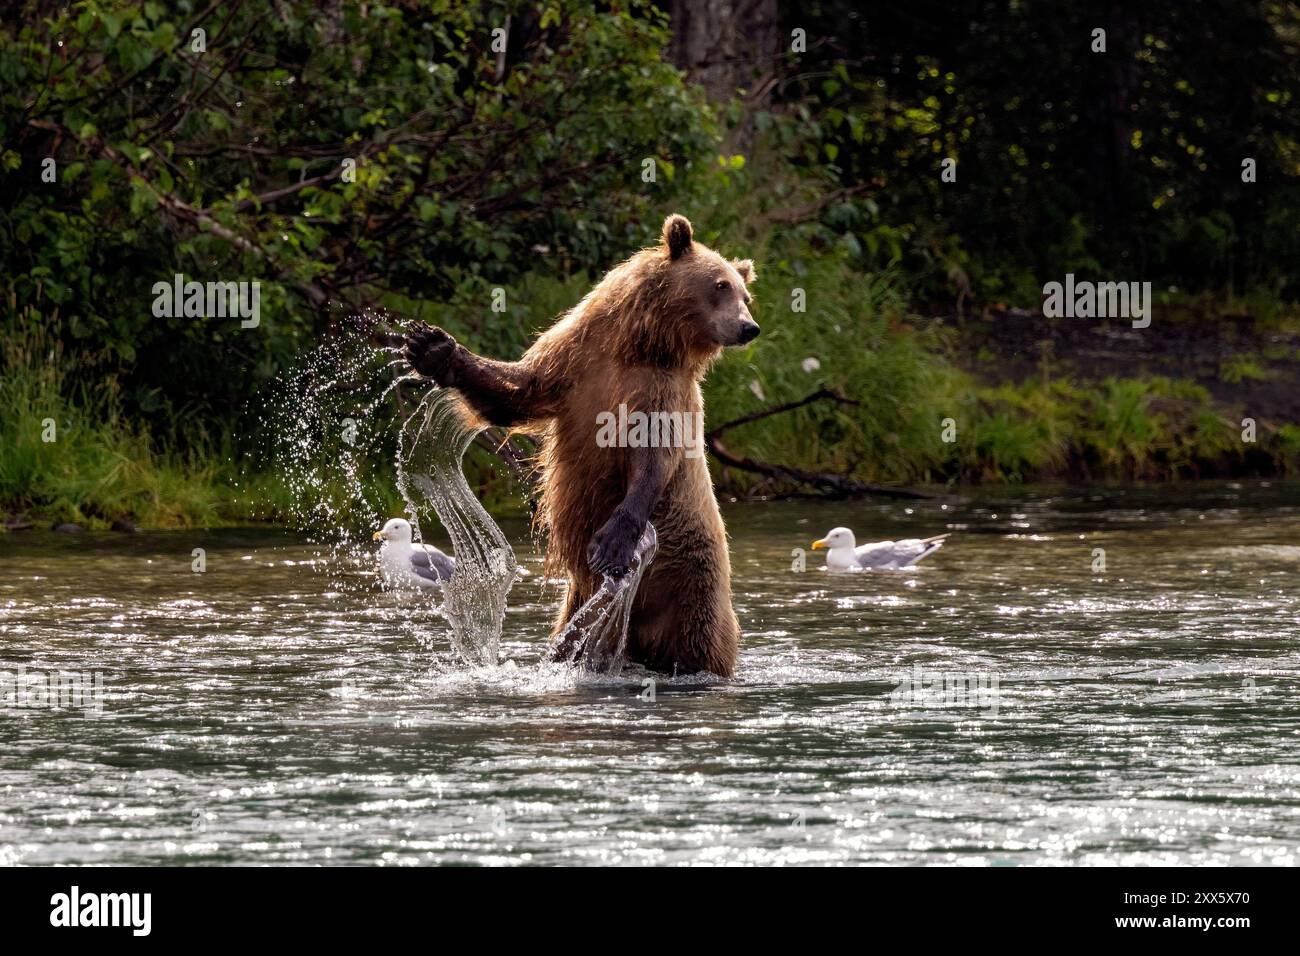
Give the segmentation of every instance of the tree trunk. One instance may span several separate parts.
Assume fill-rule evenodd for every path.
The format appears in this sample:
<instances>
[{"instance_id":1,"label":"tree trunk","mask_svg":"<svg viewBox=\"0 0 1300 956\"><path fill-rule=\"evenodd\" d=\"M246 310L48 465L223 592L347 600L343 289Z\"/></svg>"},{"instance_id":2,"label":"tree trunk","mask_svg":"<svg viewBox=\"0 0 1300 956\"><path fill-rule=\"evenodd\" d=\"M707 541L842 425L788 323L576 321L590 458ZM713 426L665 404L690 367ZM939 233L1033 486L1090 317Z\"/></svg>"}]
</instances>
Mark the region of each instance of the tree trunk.
<instances>
[{"instance_id":1,"label":"tree trunk","mask_svg":"<svg viewBox=\"0 0 1300 956\"><path fill-rule=\"evenodd\" d=\"M774 68L777 52L777 0L670 0L670 13L673 36L669 51L675 66L686 71L691 80L701 85L710 99L719 102L728 100L740 90L753 88L754 80Z\"/></svg>"}]
</instances>

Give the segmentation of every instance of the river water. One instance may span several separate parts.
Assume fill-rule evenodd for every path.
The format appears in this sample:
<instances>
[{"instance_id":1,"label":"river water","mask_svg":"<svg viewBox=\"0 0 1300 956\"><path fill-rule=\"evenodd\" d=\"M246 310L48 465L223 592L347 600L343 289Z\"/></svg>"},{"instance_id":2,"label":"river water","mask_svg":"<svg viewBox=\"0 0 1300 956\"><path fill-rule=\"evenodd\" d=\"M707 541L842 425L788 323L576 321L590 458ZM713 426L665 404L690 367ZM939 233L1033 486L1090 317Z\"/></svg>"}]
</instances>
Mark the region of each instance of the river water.
<instances>
[{"instance_id":1,"label":"river water","mask_svg":"<svg viewBox=\"0 0 1300 956\"><path fill-rule=\"evenodd\" d=\"M0 536L0 861L0 863L621 864L1296 864L1300 839L1300 485L1248 483L1145 488L977 490L966 500L884 504L791 502L726 505L743 646L736 680L591 678L540 661L559 586L542 578L539 552L521 523L504 526L528 575L510 592L500 666L467 668L452 659L446 625L422 603L378 592L370 565L332 564L303 539L273 530L74 536L31 531ZM946 546L916 570L848 575L822 572L820 552L793 553L838 524L853 527L861 540L954 531ZM47 687L55 673L98 675L103 690L50 701ZM203 547L207 570L195 572L193 549Z\"/></svg>"}]
</instances>

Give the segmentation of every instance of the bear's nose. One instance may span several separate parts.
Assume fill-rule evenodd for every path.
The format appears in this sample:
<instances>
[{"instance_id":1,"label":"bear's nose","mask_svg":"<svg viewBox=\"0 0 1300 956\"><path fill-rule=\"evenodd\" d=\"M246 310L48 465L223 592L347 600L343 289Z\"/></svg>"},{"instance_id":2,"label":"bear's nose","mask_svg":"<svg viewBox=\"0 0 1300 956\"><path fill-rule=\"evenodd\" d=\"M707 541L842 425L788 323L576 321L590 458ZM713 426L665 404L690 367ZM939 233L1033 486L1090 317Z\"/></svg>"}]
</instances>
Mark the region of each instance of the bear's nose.
<instances>
[{"instance_id":1,"label":"bear's nose","mask_svg":"<svg viewBox=\"0 0 1300 956\"><path fill-rule=\"evenodd\" d=\"M748 343L758 336L761 330L759 325L752 321L746 321L742 324L739 339L740 344Z\"/></svg>"}]
</instances>

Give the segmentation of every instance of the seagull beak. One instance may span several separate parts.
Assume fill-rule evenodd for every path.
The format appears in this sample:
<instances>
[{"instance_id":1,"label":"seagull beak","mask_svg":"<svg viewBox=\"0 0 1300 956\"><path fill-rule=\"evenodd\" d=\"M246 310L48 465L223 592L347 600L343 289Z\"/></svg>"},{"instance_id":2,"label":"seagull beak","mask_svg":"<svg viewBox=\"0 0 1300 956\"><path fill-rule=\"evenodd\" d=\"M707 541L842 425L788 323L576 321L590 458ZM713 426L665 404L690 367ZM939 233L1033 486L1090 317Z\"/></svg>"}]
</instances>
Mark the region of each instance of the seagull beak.
<instances>
[{"instance_id":1,"label":"seagull beak","mask_svg":"<svg viewBox=\"0 0 1300 956\"><path fill-rule=\"evenodd\" d=\"M383 531L375 531L372 536L372 540L378 540L385 539L386 537Z\"/></svg>"},{"instance_id":2,"label":"seagull beak","mask_svg":"<svg viewBox=\"0 0 1300 956\"><path fill-rule=\"evenodd\" d=\"M827 542L823 539L819 539L811 542L811 548L815 550L828 547Z\"/></svg>"}]
</instances>

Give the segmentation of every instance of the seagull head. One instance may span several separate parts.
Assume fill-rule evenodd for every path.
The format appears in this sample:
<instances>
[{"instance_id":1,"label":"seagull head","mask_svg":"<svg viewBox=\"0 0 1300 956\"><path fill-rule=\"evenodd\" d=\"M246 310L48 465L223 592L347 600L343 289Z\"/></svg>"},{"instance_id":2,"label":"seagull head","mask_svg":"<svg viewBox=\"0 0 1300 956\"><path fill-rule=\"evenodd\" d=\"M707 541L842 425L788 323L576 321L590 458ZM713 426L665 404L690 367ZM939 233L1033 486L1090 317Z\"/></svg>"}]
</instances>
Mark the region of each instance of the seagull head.
<instances>
[{"instance_id":1,"label":"seagull head","mask_svg":"<svg viewBox=\"0 0 1300 956\"><path fill-rule=\"evenodd\" d=\"M410 543L412 539L412 527L406 519L395 518L390 520L378 531L373 534L372 539L401 543Z\"/></svg>"},{"instance_id":2,"label":"seagull head","mask_svg":"<svg viewBox=\"0 0 1300 956\"><path fill-rule=\"evenodd\" d=\"M844 548L853 549L856 543L853 532L849 528L839 527L833 529L822 538L812 542L811 547L815 550L823 548L834 550Z\"/></svg>"}]
</instances>

